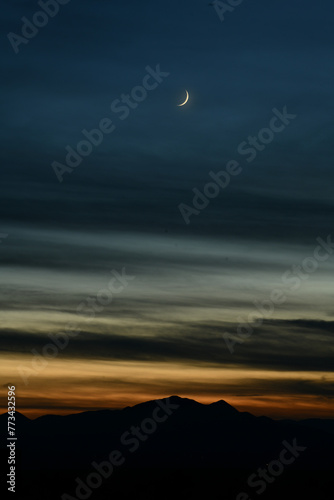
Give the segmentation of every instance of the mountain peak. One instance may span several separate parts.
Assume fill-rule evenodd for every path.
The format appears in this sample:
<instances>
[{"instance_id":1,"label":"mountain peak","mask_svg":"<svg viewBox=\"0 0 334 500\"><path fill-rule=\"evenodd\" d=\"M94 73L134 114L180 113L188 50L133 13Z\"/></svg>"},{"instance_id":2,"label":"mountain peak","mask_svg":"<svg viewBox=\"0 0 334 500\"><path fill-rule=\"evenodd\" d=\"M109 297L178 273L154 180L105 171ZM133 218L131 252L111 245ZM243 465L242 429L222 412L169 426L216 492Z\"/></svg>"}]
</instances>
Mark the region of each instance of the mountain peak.
<instances>
[{"instance_id":1,"label":"mountain peak","mask_svg":"<svg viewBox=\"0 0 334 500\"><path fill-rule=\"evenodd\" d=\"M162 398L168 400L172 403L182 405L200 405L200 403L196 401L189 398L185 398L175 395L173 395L167 398Z\"/></svg>"},{"instance_id":2,"label":"mountain peak","mask_svg":"<svg viewBox=\"0 0 334 500\"><path fill-rule=\"evenodd\" d=\"M231 414L235 414L235 415L239 413L239 411L235 408L223 400L219 400L215 402L210 404L209 406L212 407L222 409L226 412L228 412Z\"/></svg>"}]
</instances>

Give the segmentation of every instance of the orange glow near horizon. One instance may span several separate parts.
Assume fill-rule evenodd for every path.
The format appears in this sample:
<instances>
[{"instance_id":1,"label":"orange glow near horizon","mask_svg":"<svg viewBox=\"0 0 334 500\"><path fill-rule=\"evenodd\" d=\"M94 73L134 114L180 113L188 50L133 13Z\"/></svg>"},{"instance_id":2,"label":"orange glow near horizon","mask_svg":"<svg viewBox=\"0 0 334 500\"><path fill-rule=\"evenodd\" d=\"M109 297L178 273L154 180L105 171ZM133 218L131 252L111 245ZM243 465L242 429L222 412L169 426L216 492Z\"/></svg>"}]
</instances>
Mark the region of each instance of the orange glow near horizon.
<instances>
[{"instance_id":1,"label":"orange glow near horizon","mask_svg":"<svg viewBox=\"0 0 334 500\"><path fill-rule=\"evenodd\" d=\"M17 369L28 366L28 357L22 356L18 359L1 359L0 377L7 383L16 385L17 410L32 419L45 414L58 414L63 415L91 410L123 408L149 400L159 399L173 395L190 398L204 404L209 404L222 399L241 411L247 411L256 415L264 415L274 418L293 418L300 419L312 417L323 418L334 418L334 403L332 399L323 397L313 393L298 394L292 388L289 392L290 383L305 381L315 384L325 380L332 384L334 374L323 372L282 372L235 367L235 368L214 365L147 362L133 362L92 360L88 363L82 360L51 360L43 370L30 376L26 386ZM1 406L1 414L6 412L5 401ZM282 387L277 396L277 384Z\"/></svg>"},{"instance_id":2,"label":"orange glow near horizon","mask_svg":"<svg viewBox=\"0 0 334 500\"><path fill-rule=\"evenodd\" d=\"M325 401L319 402L319 398L307 396L303 398L295 396L283 398L270 397L256 398L238 398L227 395L226 397L216 398L205 397L190 393L184 394L174 394L183 397L193 399L203 404L210 404L222 399L241 412L249 412L256 416L266 416L275 419L293 419L300 420L310 418L325 418L332 419L334 414L334 403ZM26 406L18 411L30 419L34 419L47 414L60 415L66 415L88 411L96 411L104 409L121 409L127 406L132 406L150 400L166 398L173 394L162 394L159 396L148 395L147 398L138 396L131 397L127 394L122 397L123 403L113 407L90 405L85 398L82 402L82 408L74 410L68 409L60 409L56 406L43 409L38 409ZM58 405L62 406L69 402L60 400ZM0 413L5 413L5 408L0 410Z\"/></svg>"}]
</instances>

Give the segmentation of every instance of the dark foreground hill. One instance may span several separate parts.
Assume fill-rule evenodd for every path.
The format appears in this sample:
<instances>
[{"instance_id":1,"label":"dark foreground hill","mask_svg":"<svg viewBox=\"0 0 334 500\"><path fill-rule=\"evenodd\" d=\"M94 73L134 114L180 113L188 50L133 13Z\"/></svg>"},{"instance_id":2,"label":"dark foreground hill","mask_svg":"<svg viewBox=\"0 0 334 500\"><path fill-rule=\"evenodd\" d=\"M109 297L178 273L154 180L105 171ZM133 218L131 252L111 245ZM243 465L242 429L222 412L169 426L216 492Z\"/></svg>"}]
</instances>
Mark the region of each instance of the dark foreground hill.
<instances>
[{"instance_id":1,"label":"dark foreground hill","mask_svg":"<svg viewBox=\"0 0 334 500\"><path fill-rule=\"evenodd\" d=\"M45 416L32 420L16 413L18 436L16 445L17 463L17 492L15 498L22 500L85 499L181 499L192 496L216 499L250 500L256 498L266 499L315 498L319 500L332 498L332 476L334 469L334 420L276 421L239 412L222 400L205 406L192 400L173 396L159 401L151 401L121 410L107 410L64 416ZM8 448L3 440L1 472L7 471ZM7 436L7 415L0 415L1 436Z\"/></svg>"}]
</instances>

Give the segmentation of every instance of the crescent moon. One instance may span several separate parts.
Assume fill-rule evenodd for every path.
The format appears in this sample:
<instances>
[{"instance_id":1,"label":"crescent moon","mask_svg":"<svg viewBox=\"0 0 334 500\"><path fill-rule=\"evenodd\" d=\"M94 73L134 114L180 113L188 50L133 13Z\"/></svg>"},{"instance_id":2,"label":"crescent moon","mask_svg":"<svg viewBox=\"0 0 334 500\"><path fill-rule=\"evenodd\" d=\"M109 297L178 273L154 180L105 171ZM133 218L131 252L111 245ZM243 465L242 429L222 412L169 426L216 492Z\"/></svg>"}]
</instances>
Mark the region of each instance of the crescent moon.
<instances>
[{"instance_id":1,"label":"crescent moon","mask_svg":"<svg viewBox=\"0 0 334 500\"><path fill-rule=\"evenodd\" d=\"M179 107L182 106L183 106L188 102L189 98L189 94L187 90L186 91L186 98L184 102L178 105Z\"/></svg>"}]
</instances>

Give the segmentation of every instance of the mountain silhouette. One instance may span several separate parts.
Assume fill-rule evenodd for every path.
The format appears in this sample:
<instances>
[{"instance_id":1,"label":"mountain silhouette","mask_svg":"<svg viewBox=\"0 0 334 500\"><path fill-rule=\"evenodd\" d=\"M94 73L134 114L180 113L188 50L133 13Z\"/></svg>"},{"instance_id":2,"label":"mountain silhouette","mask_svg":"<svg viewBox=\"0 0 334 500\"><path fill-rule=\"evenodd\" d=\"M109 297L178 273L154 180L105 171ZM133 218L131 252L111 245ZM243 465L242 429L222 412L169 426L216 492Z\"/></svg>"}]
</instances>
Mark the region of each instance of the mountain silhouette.
<instances>
[{"instance_id":1,"label":"mountain silhouette","mask_svg":"<svg viewBox=\"0 0 334 500\"><path fill-rule=\"evenodd\" d=\"M182 498L186 495L204 495L208 498L237 498L243 491L245 496L237 500L257 498L262 486L249 486L248 477L264 467L284 467L278 476L271 475L272 482L262 481L266 484L260 498L301 498L309 498L312 493L317 500L328 498L334 467L334 420L310 419L301 421L287 420L273 420L267 417L258 417L246 412L240 412L223 400L207 405L189 399L173 396L160 400L150 401L120 410L89 411L66 416L46 415L32 420L16 411L18 470L17 484L23 499L59 499L90 498L94 499L131 498ZM303 448L295 458L290 450L292 464L273 464L286 446ZM110 462L110 455L115 462L110 477L103 478L99 464ZM7 413L0 416L1 436L7 435ZM93 473L96 481L102 480L100 487L87 486L86 478ZM2 465L6 463L6 444L2 443Z\"/></svg>"}]
</instances>

